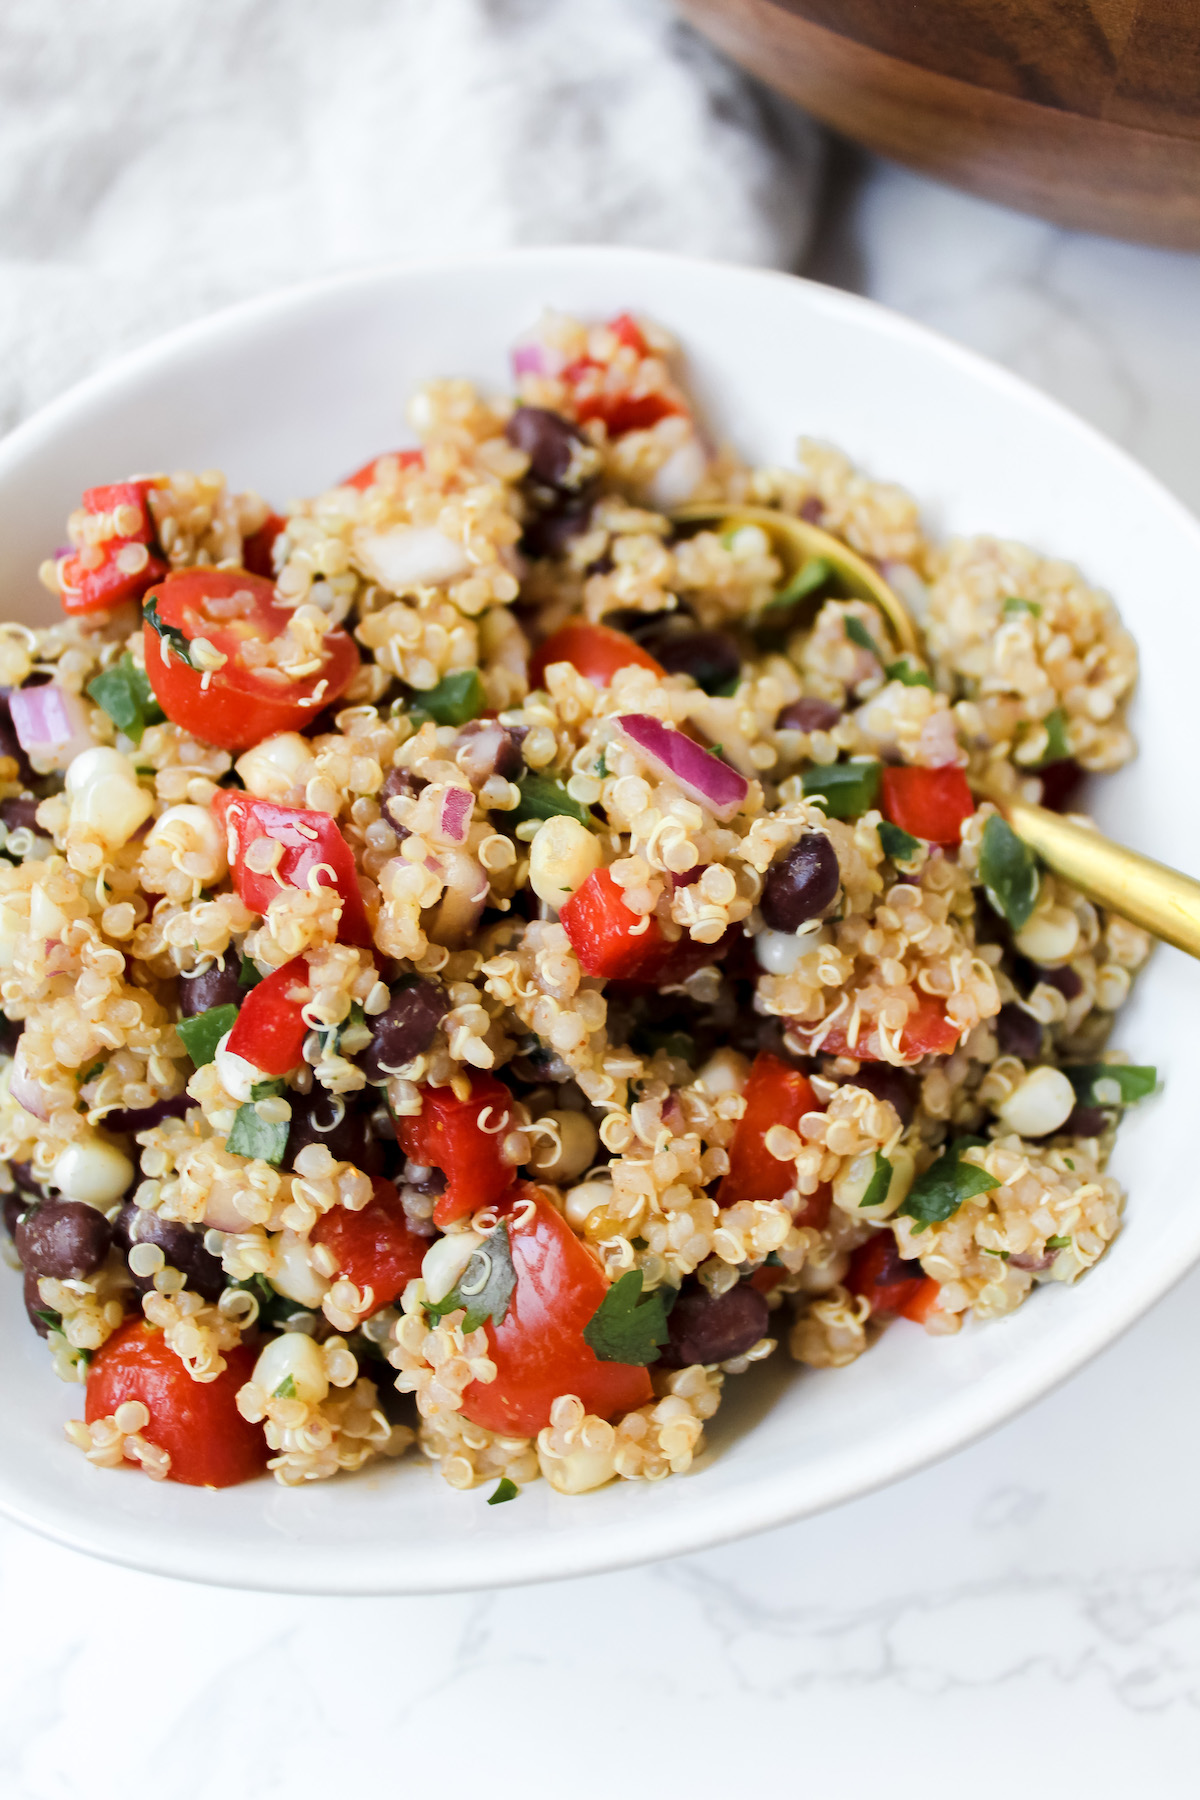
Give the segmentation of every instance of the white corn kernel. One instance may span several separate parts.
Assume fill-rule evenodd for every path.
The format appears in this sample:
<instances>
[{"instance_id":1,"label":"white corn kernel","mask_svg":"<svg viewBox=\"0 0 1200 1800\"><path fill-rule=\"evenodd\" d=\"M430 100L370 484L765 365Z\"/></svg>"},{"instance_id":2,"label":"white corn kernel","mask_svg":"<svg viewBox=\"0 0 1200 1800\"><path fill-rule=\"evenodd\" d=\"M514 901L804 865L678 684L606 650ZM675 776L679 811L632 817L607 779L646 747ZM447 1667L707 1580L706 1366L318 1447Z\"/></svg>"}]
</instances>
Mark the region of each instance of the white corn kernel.
<instances>
[{"instance_id":1,"label":"white corn kernel","mask_svg":"<svg viewBox=\"0 0 1200 1800\"><path fill-rule=\"evenodd\" d=\"M65 784L70 803L72 824L89 827L111 850L123 846L154 811L154 802L149 792L139 786L135 769L128 758L115 749L107 746L95 746L74 758L66 774Z\"/></svg>"},{"instance_id":2,"label":"white corn kernel","mask_svg":"<svg viewBox=\"0 0 1200 1800\"><path fill-rule=\"evenodd\" d=\"M549 906L560 909L566 901L600 865L602 854L596 835L577 820L564 814L543 821L530 845L529 881L536 894Z\"/></svg>"},{"instance_id":3,"label":"white corn kernel","mask_svg":"<svg viewBox=\"0 0 1200 1800\"><path fill-rule=\"evenodd\" d=\"M165 844L178 856L199 855L206 862L205 876L214 881L222 879L228 871L225 836L208 808L192 804L180 804L169 808L158 818L148 834L147 842L154 845Z\"/></svg>"},{"instance_id":4,"label":"white corn kernel","mask_svg":"<svg viewBox=\"0 0 1200 1800\"><path fill-rule=\"evenodd\" d=\"M1065 1122L1075 1104L1075 1094L1070 1081L1061 1070L1047 1066L1041 1066L1031 1070L998 1109L999 1117L1009 1129L1026 1138L1038 1138L1058 1130Z\"/></svg>"},{"instance_id":5,"label":"white corn kernel","mask_svg":"<svg viewBox=\"0 0 1200 1800\"><path fill-rule=\"evenodd\" d=\"M579 1444L562 1455L544 1451L539 1440L538 1459L542 1474L553 1489L562 1494L573 1495L589 1491L605 1484L615 1476L615 1446L595 1451Z\"/></svg>"},{"instance_id":6,"label":"white corn kernel","mask_svg":"<svg viewBox=\"0 0 1200 1800\"><path fill-rule=\"evenodd\" d=\"M313 772L315 761L311 742L297 732L284 732L268 738L246 752L237 760L235 767L247 790L256 797L269 800L280 798L298 784L305 784Z\"/></svg>"},{"instance_id":7,"label":"white corn kernel","mask_svg":"<svg viewBox=\"0 0 1200 1800\"><path fill-rule=\"evenodd\" d=\"M535 1134L533 1152L528 1166L538 1174L560 1185L581 1175L595 1160L598 1143L597 1130L591 1119L581 1112L563 1109L549 1112L542 1117L557 1129L555 1138Z\"/></svg>"},{"instance_id":8,"label":"white corn kernel","mask_svg":"<svg viewBox=\"0 0 1200 1800\"><path fill-rule=\"evenodd\" d=\"M275 1396L283 1386L287 1397L293 1397L309 1405L319 1405L328 1395L329 1383L323 1354L311 1337L301 1332L286 1332L266 1344L255 1365L251 1380L269 1396Z\"/></svg>"},{"instance_id":9,"label":"white corn kernel","mask_svg":"<svg viewBox=\"0 0 1200 1800\"><path fill-rule=\"evenodd\" d=\"M94 1133L67 1144L54 1163L51 1182L66 1198L104 1209L120 1199L134 1179L135 1169L129 1157L114 1144Z\"/></svg>"},{"instance_id":10,"label":"white corn kernel","mask_svg":"<svg viewBox=\"0 0 1200 1800\"><path fill-rule=\"evenodd\" d=\"M250 1102L252 1095L252 1088L266 1079L262 1071L247 1060L228 1050L228 1043L231 1032L226 1032L218 1042L214 1057L217 1073L226 1092L233 1098L243 1103Z\"/></svg>"},{"instance_id":11,"label":"white corn kernel","mask_svg":"<svg viewBox=\"0 0 1200 1800\"><path fill-rule=\"evenodd\" d=\"M810 936L804 936L765 928L754 937L754 946L756 959L763 970L771 974L784 975L792 973L801 957L815 946Z\"/></svg>"},{"instance_id":12,"label":"white corn kernel","mask_svg":"<svg viewBox=\"0 0 1200 1800\"><path fill-rule=\"evenodd\" d=\"M456 1285L476 1250L484 1241L480 1234L469 1230L448 1234L436 1240L425 1254L422 1264L422 1276L427 1302L435 1305L441 1302Z\"/></svg>"},{"instance_id":13,"label":"white corn kernel","mask_svg":"<svg viewBox=\"0 0 1200 1800\"><path fill-rule=\"evenodd\" d=\"M600 1178L578 1184L569 1190L565 1197L565 1217L575 1231L582 1231L590 1214L600 1208L606 1209L612 1204L613 1190L611 1181Z\"/></svg>"},{"instance_id":14,"label":"white corn kernel","mask_svg":"<svg viewBox=\"0 0 1200 1800\"><path fill-rule=\"evenodd\" d=\"M703 1085L707 1094L715 1099L727 1094L739 1094L744 1090L749 1074L750 1065L747 1058L735 1050L724 1048L715 1052L704 1065L698 1076L698 1083Z\"/></svg>"},{"instance_id":15,"label":"white corn kernel","mask_svg":"<svg viewBox=\"0 0 1200 1800\"><path fill-rule=\"evenodd\" d=\"M1073 911L1065 906L1053 905L1033 914L1014 939L1016 948L1033 962L1043 965L1056 965L1066 962L1075 953L1079 938L1079 923Z\"/></svg>"},{"instance_id":16,"label":"white corn kernel","mask_svg":"<svg viewBox=\"0 0 1200 1800\"><path fill-rule=\"evenodd\" d=\"M319 1307L330 1287L330 1281L316 1272L310 1265L306 1241L293 1231L284 1229L272 1241L272 1263L266 1275L274 1287L287 1298L312 1309Z\"/></svg>"}]
</instances>

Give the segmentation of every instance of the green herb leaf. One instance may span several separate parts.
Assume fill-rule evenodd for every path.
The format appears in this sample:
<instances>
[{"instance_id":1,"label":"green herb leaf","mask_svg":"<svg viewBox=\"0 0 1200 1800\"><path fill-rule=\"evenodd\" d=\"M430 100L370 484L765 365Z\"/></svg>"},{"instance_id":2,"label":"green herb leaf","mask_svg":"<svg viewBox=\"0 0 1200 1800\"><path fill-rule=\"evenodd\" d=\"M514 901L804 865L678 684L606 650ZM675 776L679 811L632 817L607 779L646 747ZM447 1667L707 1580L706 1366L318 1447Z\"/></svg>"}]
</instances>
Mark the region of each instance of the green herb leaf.
<instances>
[{"instance_id":1,"label":"green herb leaf","mask_svg":"<svg viewBox=\"0 0 1200 1800\"><path fill-rule=\"evenodd\" d=\"M273 1392L272 1397L295 1398L296 1390L294 1377L289 1373Z\"/></svg>"},{"instance_id":2,"label":"green herb leaf","mask_svg":"<svg viewBox=\"0 0 1200 1800\"><path fill-rule=\"evenodd\" d=\"M1062 708L1056 708L1043 720L1048 736L1047 747L1038 767L1046 767L1068 759L1070 754L1066 736L1066 718Z\"/></svg>"},{"instance_id":3,"label":"green herb leaf","mask_svg":"<svg viewBox=\"0 0 1200 1800\"><path fill-rule=\"evenodd\" d=\"M105 1065L104 1060L98 1060L78 1076L78 1082L81 1087L95 1079L103 1072Z\"/></svg>"},{"instance_id":4,"label":"green herb leaf","mask_svg":"<svg viewBox=\"0 0 1200 1800\"><path fill-rule=\"evenodd\" d=\"M888 680L899 680L903 685L912 687L921 686L929 689L933 689L933 680L929 673L915 665L908 657L886 665L885 673Z\"/></svg>"},{"instance_id":5,"label":"green herb leaf","mask_svg":"<svg viewBox=\"0 0 1200 1800\"><path fill-rule=\"evenodd\" d=\"M95 677L87 686L87 693L108 715L115 725L128 736L135 745L140 744L146 725L161 723L165 716L155 698L147 674L135 664L131 654L127 653L118 662Z\"/></svg>"},{"instance_id":6,"label":"green herb leaf","mask_svg":"<svg viewBox=\"0 0 1200 1800\"><path fill-rule=\"evenodd\" d=\"M440 725L460 726L479 716L486 707L486 694L477 668L450 673L433 689L415 693L409 710L414 719L422 713Z\"/></svg>"},{"instance_id":7,"label":"green herb leaf","mask_svg":"<svg viewBox=\"0 0 1200 1800\"><path fill-rule=\"evenodd\" d=\"M944 1222L955 1214L964 1201L999 1185L996 1178L983 1169L959 1160L965 1146L963 1139L948 1148L913 1184L897 1211L919 1221L916 1228L919 1233L931 1224Z\"/></svg>"},{"instance_id":8,"label":"green herb leaf","mask_svg":"<svg viewBox=\"0 0 1200 1800\"><path fill-rule=\"evenodd\" d=\"M144 608L143 616L145 621L152 629L187 666L195 668L190 655L190 641L180 629L166 623L162 620L158 610L158 600L156 595Z\"/></svg>"},{"instance_id":9,"label":"green herb leaf","mask_svg":"<svg viewBox=\"0 0 1200 1800\"><path fill-rule=\"evenodd\" d=\"M514 825L533 819L542 820L565 814L590 828L595 828L595 820L590 810L572 798L561 780L527 771L519 780L521 799L516 809L505 816Z\"/></svg>"},{"instance_id":10,"label":"green herb leaf","mask_svg":"<svg viewBox=\"0 0 1200 1800\"><path fill-rule=\"evenodd\" d=\"M509 1478L503 1476L492 1494L488 1497L487 1504L491 1506L508 1502L518 1497L521 1489Z\"/></svg>"},{"instance_id":11,"label":"green herb leaf","mask_svg":"<svg viewBox=\"0 0 1200 1800\"><path fill-rule=\"evenodd\" d=\"M1101 1106L1126 1105L1132 1104L1152 1094L1159 1081L1155 1066L1112 1064L1066 1065L1063 1070L1071 1082L1081 1103ZM1113 1083L1119 1091L1119 1100L1101 1099L1096 1093L1096 1083Z\"/></svg>"},{"instance_id":12,"label":"green herb leaf","mask_svg":"<svg viewBox=\"0 0 1200 1800\"><path fill-rule=\"evenodd\" d=\"M880 651L875 639L862 621L854 615L846 615L843 620L846 637L857 646L866 650L879 659Z\"/></svg>"},{"instance_id":13,"label":"green herb leaf","mask_svg":"<svg viewBox=\"0 0 1200 1800\"><path fill-rule=\"evenodd\" d=\"M1051 1236L1045 1240L1045 1247L1048 1249L1059 1250L1069 1246L1072 1240L1070 1236Z\"/></svg>"},{"instance_id":14,"label":"green herb leaf","mask_svg":"<svg viewBox=\"0 0 1200 1800\"><path fill-rule=\"evenodd\" d=\"M464 1332L476 1331L490 1316L497 1324L504 1319L515 1287L516 1278L506 1220L501 1221L474 1253L455 1286L440 1302L425 1306L430 1319L438 1319L461 1308L467 1313L461 1326Z\"/></svg>"},{"instance_id":15,"label":"green herb leaf","mask_svg":"<svg viewBox=\"0 0 1200 1800\"><path fill-rule=\"evenodd\" d=\"M658 1361L660 1353L658 1347L668 1341L667 1313L661 1293L657 1290L642 1298L644 1275L641 1269L632 1269L623 1274L607 1291L602 1302L583 1329L583 1337L599 1360L644 1366Z\"/></svg>"},{"instance_id":16,"label":"green herb leaf","mask_svg":"<svg viewBox=\"0 0 1200 1800\"><path fill-rule=\"evenodd\" d=\"M279 1293L262 1274L231 1281L230 1285L253 1294L259 1305L258 1326L285 1330L295 1328L292 1322L299 1318L318 1319L320 1314Z\"/></svg>"},{"instance_id":17,"label":"green herb leaf","mask_svg":"<svg viewBox=\"0 0 1200 1800\"><path fill-rule=\"evenodd\" d=\"M238 1009L231 1002L208 1010L203 1013L178 1021L176 1028L195 1066L199 1068L212 1062L220 1039L231 1029L236 1020Z\"/></svg>"},{"instance_id":18,"label":"green herb leaf","mask_svg":"<svg viewBox=\"0 0 1200 1800\"><path fill-rule=\"evenodd\" d=\"M255 1102L269 1097L281 1097L288 1092L286 1080L280 1077L252 1084L251 1089L251 1100Z\"/></svg>"},{"instance_id":19,"label":"green herb leaf","mask_svg":"<svg viewBox=\"0 0 1200 1800\"><path fill-rule=\"evenodd\" d=\"M733 697L736 693L743 678L739 673L716 685L707 686L703 680L698 680L698 685L714 697Z\"/></svg>"},{"instance_id":20,"label":"green herb leaf","mask_svg":"<svg viewBox=\"0 0 1200 1800\"><path fill-rule=\"evenodd\" d=\"M696 1042L692 1035L682 1030L667 1031L644 1027L634 1032L633 1039L636 1048L644 1055L653 1056L656 1052L661 1051L694 1067L698 1065Z\"/></svg>"},{"instance_id":21,"label":"green herb leaf","mask_svg":"<svg viewBox=\"0 0 1200 1800\"><path fill-rule=\"evenodd\" d=\"M860 1208L872 1207L881 1204L886 1200L891 1184L893 1173L892 1163L878 1150L875 1154L874 1169L868 1186L859 1204Z\"/></svg>"},{"instance_id":22,"label":"green herb leaf","mask_svg":"<svg viewBox=\"0 0 1200 1800\"><path fill-rule=\"evenodd\" d=\"M1041 604L1019 597L1009 597L1004 600L1003 611L1005 616L1012 616L1023 612L1039 618L1043 610Z\"/></svg>"},{"instance_id":23,"label":"green herb leaf","mask_svg":"<svg viewBox=\"0 0 1200 1800\"><path fill-rule=\"evenodd\" d=\"M49 1330L62 1332L62 1316L56 1311L46 1308L34 1308L35 1315L46 1324Z\"/></svg>"},{"instance_id":24,"label":"green herb leaf","mask_svg":"<svg viewBox=\"0 0 1200 1800\"><path fill-rule=\"evenodd\" d=\"M835 576L837 572L833 563L825 556L816 556L806 560L785 585L773 597L764 610L768 612L792 606L827 585Z\"/></svg>"},{"instance_id":25,"label":"green herb leaf","mask_svg":"<svg viewBox=\"0 0 1200 1800\"><path fill-rule=\"evenodd\" d=\"M979 862L979 874L994 909L1005 918L1013 929L1019 931L1029 919L1037 900L1040 884L1037 862L1033 852L1024 844L997 813L987 819L983 832Z\"/></svg>"},{"instance_id":26,"label":"green herb leaf","mask_svg":"<svg viewBox=\"0 0 1200 1800\"><path fill-rule=\"evenodd\" d=\"M290 1129L290 1122L268 1123L262 1120L254 1102L240 1104L226 1142L226 1148L233 1153L279 1166L285 1153Z\"/></svg>"},{"instance_id":27,"label":"green herb leaf","mask_svg":"<svg viewBox=\"0 0 1200 1800\"><path fill-rule=\"evenodd\" d=\"M875 801L881 778L881 764L876 760L856 759L849 762L815 766L805 771L802 777L804 797L822 802L827 816L835 818L849 818L858 816L870 808Z\"/></svg>"},{"instance_id":28,"label":"green herb leaf","mask_svg":"<svg viewBox=\"0 0 1200 1800\"><path fill-rule=\"evenodd\" d=\"M243 958L240 965L238 980L239 987L248 990L257 986L264 978L255 965L249 958Z\"/></svg>"},{"instance_id":29,"label":"green herb leaf","mask_svg":"<svg viewBox=\"0 0 1200 1800\"><path fill-rule=\"evenodd\" d=\"M880 822L877 828L882 848L886 856L898 864L911 860L921 847L921 841L889 821L884 820Z\"/></svg>"}]
</instances>

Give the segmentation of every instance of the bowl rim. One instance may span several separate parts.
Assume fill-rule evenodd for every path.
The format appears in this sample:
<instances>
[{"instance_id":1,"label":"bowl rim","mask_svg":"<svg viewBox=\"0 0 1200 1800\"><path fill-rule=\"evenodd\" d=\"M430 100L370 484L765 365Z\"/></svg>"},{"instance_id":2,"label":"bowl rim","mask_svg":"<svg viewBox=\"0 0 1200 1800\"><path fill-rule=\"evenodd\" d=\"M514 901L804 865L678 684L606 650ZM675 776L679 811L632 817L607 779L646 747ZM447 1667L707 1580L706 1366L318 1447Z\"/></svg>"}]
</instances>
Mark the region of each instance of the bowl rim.
<instances>
[{"instance_id":1,"label":"bowl rim","mask_svg":"<svg viewBox=\"0 0 1200 1800\"><path fill-rule=\"evenodd\" d=\"M925 1418L857 1445L827 1453L815 1464L772 1472L733 1494L696 1492L689 1506L668 1511L647 1506L588 1540L579 1533L544 1532L522 1545L471 1538L422 1560L402 1557L395 1569L348 1544L307 1547L278 1574L250 1545L182 1543L172 1534L159 1541L118 1510L33 1502L12 1468L0 1467L0 1514L59 1544L139 1571L231 1588L320 1595L371 1595L451 1592L575 1577L690 1554L817 1514L915 1473L980 1439L1067 1380L1122 1335L1200 1261L1200 1208L1189 1227L1186 1215L1178 1217L1157 1261L1116 1288L1099 1311L1081 1311L1041 1357L988 1370L985 1396L970 1388L940 1399ZM787 272L637 247L576 243L389 260L277 288L194 319L127 351L57 395L0 440L0 482L91 404L117 395L128 382L165 373L178 356L217 346L327 300L422 279L545 264L548 271L618 265L692 272L695 278L804 288L807 305L834 318L857 320L896 343L918 346L1089 442L1191 538L1200 567L1200 521L1161 481L1098 428L1017 374L945 335L868 298Z\"/></svg>"}]
</instances>

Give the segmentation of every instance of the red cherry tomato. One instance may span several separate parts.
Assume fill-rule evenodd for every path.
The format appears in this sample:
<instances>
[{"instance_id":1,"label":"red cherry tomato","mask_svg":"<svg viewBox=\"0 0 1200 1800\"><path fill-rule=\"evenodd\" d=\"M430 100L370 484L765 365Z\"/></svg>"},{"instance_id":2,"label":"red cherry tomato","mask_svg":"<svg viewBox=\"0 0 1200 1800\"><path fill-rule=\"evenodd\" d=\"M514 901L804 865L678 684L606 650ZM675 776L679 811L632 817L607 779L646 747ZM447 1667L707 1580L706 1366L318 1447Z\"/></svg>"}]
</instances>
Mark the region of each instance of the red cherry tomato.
<instances>
[{"instance_id":1,"label":"red cherry tomato","mask_svg":"<svg viewBox=\"0 0 1200 1800\"><path fill-rule=\"evenodd\" d=\"M514 1178L512 1167L501 1160L501 1147L512 1110L512 1095L502 1082L487 1074L470 1075L471 1091L467 1100L459 1101L451 1088L424 1088L421 1115L396 1119L397 1138L410 1161L442 1170L448 1182L434 1209L434 1222L441 1227L499 1200Z\"/></svg>"},{"instance_id":2,"label":"red cherry tomato","mask_svg":"<svg viewBox=\"0 0 1200 1800\"><path fill-rule=\"evenodd\" d=\"M272 512L258 531L243 539L242 566L248 571L263 578L274 580L273 550L276 540L286 528L286 519L282 516Z\"/></svg>"},{"instance_id":3,"label":"red cherry tomato","mask_svg":"<svg viewBox=\"0 0 1200 1800\"><path fill-rule=\"evenodd\" d=\"M912 836L945 846L958 846L962 824L975 812L975 802L963 771L958 767L933 768L897 766L884 768L882 775L880 806L886 818Z\"/></svg>"},{"instance_id":4,"label":"red cherry tomato","mask_svg":"<svg viewBox=\"0 0 1200 1800\"><path fill-rule=\"evenodd\" d=\"M130 546L147 547L155 545L155 529L149 509L147 495L157 484L149 479L103 486L87 490L82 497L83 510L93 515L112 515L112 534L98 547L102 561L95 567L86 566L79 552L63 560L61 567L61 602L66 613L74 615L115 607L128 599L137 598L167 574L167 562L153 550L148 550L144 562L139 555L121 556ZM139 517L133 529L117 530L116 514L133 511ZM139 564L137 568L121 567L132 562Z\"/></svg>"},{"instance_id":5,"label":"red cherry tomato","mask_svg":"<svg viewBox=\"0 0 1200 1800\"><path fill-rule=\"evenodd\" d=\"M921 993L900 1034L899 1046L906 1061L915 1061L927 1054L947 1055L956 1048L961 1033L960 1028L946 1015L944 1002L937 997ZM820 1042L820 1053L833 1056L850 1055L862 1062L885 1061L876 1028L860 1032L853 1048L849 1045L842 1020L839 1019Z\"/></svg>"},{"instance_id":6,"label":"red cherry tomato","mask_svg":"<svg viewBox=\"0 0 1200 1800\"><path fill-rule=\"evenodd\" d=\"M423 452L417 449L390 452L373 458L340 484L364 491L378 480L378 465L385 460L394 460L401 469L417 466L423 464Z\"/></svg>"},{"instance_id":7,"label":"red cherry tomato","mask_svg":"<svg viewBox=\"0 0 1200 1800\"><path fill-rule=\"evenodd\" d=\"M295 680L248 663L245 654L249 644L264 645L285 633L292 611L277 602L272 582L242 571L198 568L173 572L146 596L162 624L182 633L188 641L202 636L228 660L209 676L189 665L147 619L144 628L145 667L156 696L168 718L199 739L233 752L247 749L269 736L301 728L344 692L359 666L359 653L349 634L337 628L324 637L320 669Z\"/></svg>"},{"instance_id":8,"label":"red cherry tomato","mask_svg":"<svg viewBox=\"0 0 1200 1800\"><path fill-rule=\"evenodd\" d=\"M893 1233L882 1229L854 1251L845 1283L850 1292L868 1299L872 1314L900 1314L922 1324L938 1302L940 1284L924 1274L919 1261L901 1259Z\"/></svg>"},{"instance_id":9,"label":"red cherry tomato","mask_svg":"<svg viewBox=\"0 0 1200 1800\"><path fill-rule=\"evenodd\" d=\"M530 661L529 676L531 688L544 687L546 670L554 663L568 662L583 676L597 686L607 687L618 670L630 666L646 668L660 676L666 675L661 665L626 634L606 626L575 622L563 626L536 649Z\"/></svg>"},{"instance_id":10,"label":"red cherry tomato","mask_svg":"<svg viewBox=\"0 0 1200 1800\"><path fill-rule=\"evenodd\" d=\"M260 1474L269 1454L261 1427L245 1420L236 1408L236 1393L251 1377L256 1358L253 1349L242 1343L223 1353L227 1368L211 1382L194 1381L159 1329L133 1317L120 1326L94 1356L88 1370L85 1417L90 1424L109 1416L125 1401L141 1401L151 1416L142 1436L171 1455L168 1479L185 1484L218 1488L231 1486Z\"/></svg>"},{"instance_id":11,"label":"red cherry tomato","mask_svg":"<svg viewBox=\"0 0 1200 1800\"><path fill-rule=\"evenodd\" d=\"M302 957L294 959L264 979L247 993L231 1031L227 1048L270 1077L282 1076L300 1063L304 1040L309 1029L301 1012L309 997L307 961Z\"/></svg>"},{"instance_id":12,"label":"red cherry tomato","mask_svg":"<svg viewBox=\"0 0 1200 1800\"><path fill-rule=\"evenodd\" d=\"M549 1422L552 1401L563 1394L577 1395L587 1411L607 1419L634 1409L652 1398L652 1385L645 1367L600 1361L581 1335L609 1290L608 1279L557 1211L533 1187L520 1182L507 1195L502 1210L508 1214L524 1200L532 1200L536 1210L526 1224L508 1227L516 1284L503 1321L488 1320L486 1330L497 1376L493 1383L472 1383L464 1392L462 1412L468 1419L494 1432L532 1437Z\"/></svg>"},{"instance_id":13,"label":"red cherry tomato","mask_svg":"<svg viewBox=\"0 0 1200 1800\"><path fill-rule=\"evenodd\" d=\"M821 1110L808 1078L769 1052L761 1052L753 1063L744 1093L746 1106L729 1149L730 1168L717 1193L718 1206L727 1207L742 1201L771 1201L783 1199L794 1184L794 1164L772 1157L764 1139L773 1125L783 1125L795 1131L804 1113ZM795 1217L796 1223L822 1228L828 1220L832 1194L828 1184L821 1184L813 1195L803 1197Z\"/></svg>"},{"instance_id":14,"label":"red cherry tomato","mask_svg":"<svg viewBox=\"0 0 1200 1800\"><path fill-rule=\"evenodd\" d=\"M337 1262L337 1275L353 1282L361 1290L369 1286L375 1296L366 1317L397 1300L409 1281L419 1276L429 1241L416 1236L410 1228L400 1197L393 1183L379 1176L372 1180L372 1198L364 1208L354 1212L339 1204L319 1218L311 1234L314 1242L328 1245Z\"/></svg>"},{"instance_id":15,"label":"red cherry tomato","mask_svg":"<svg viewBox=\"0 0 1200 1800\"><path fill-rule=\"evenodd\" d=\"M241 790L220 789L211 804L221 827L236 838L237 852L230 862L234 889L249 908L265 916L272 899L281 891L280 883L305 891L315 870L320 885L335 887L344 902L337 932L338 941L369 949L373 943L371 929L362 898L353 853L335 821L327 814L312 809L288 807L255 798ZM246 858L252 844L265 837L281 845L281 852L271 872L259 873L247 866Z\"/></svg>"}]
</instances>

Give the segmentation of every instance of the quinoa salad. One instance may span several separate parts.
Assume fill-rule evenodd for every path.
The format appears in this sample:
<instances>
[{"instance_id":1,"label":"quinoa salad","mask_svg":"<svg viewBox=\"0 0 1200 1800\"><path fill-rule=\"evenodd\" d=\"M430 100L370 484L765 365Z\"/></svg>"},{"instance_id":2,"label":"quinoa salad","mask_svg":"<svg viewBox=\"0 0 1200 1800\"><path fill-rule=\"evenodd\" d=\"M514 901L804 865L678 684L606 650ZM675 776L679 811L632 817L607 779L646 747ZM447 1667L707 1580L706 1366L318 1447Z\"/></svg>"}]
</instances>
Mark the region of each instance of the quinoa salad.
<instances>
[{"instance_id":1,"label":"quinoa salad","mask_svg":"<svg viewBox=\"0 0 1200 1800\"><path fill-rule=\"evenodd\" d=\"M1109 599L1071 565L991 537L929 542L911 497L804 438L794 467L750 468L714 444L682 385L675 345L656 323L624 315L603 325L549 314L514 351L511 393L435 379L410 402L410 440L281 512L213 472L137 475L88 490L40 572L63 612L51 626L0 626L0 1183L4 1190L5 1306L24 1307L58 1377L84 1391L67 1437L94 1466L215 1488L262 1476L298 1485L413 1451L455 1486L509 1501L539 1476L564 1495L688 1471L729 1383L772 1355L834 1370L914 1329L941 1336L1012 1312L1045 1283L1075 1283L1117 1236L1125 1197L1105 1169L1123 1109L1153 1091L1157 1075L1105 1046L1151 940L1042 870L982 791L1071 809L1081 781L1127 762L1136 649ZM879 567L919 619L921 654L898 655L882 617L818 554L791 568L757 522L701 529L671 514L699 501L771 508L821 527Z\"/></svg>"}]
</instances>

